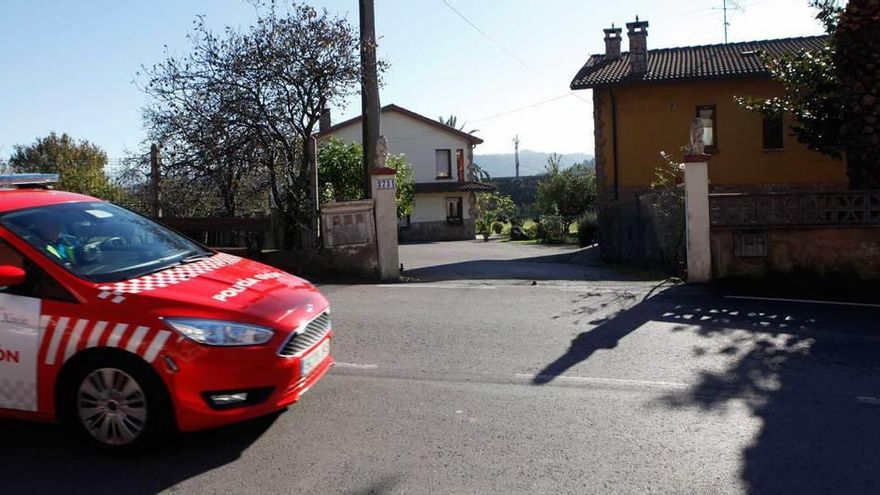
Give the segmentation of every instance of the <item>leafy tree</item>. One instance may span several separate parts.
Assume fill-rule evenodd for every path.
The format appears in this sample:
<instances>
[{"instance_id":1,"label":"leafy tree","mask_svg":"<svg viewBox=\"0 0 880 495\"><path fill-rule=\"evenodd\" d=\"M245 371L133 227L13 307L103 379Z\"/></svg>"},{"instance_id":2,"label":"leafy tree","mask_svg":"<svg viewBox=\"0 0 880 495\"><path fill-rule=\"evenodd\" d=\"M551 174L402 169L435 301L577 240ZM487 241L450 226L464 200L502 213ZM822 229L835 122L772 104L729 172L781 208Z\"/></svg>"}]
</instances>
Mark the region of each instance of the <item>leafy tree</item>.
<instances>
[{"instance_id":1,"label":"leafy tree","mask_svg":"<svg viewBox=\"0 0 880 495\"><path fill-rule=\"evenodd\" d=\"M359 144L353 143L348 144L335 137L331 137L320 144L318 151L319 186L321 191L321 197L324 202L357 200L363 198L363 153L362 148Z\"/></svg>"},{"instance_id":2,"label":"leafy tree","mask_svg":"<svg viewBox=\"0 0 880 495\"><path fill-rule=\"evenodd\" d=\"M243 30L227 27L220 34L210 31L201 17L188 37L192 44L190 52L182 56L166 55L165 61L143 68L146 79L144 90L153 99L146 111L148 125L155 134L175 140L182 159L172 162L180 167L194 167L193 176L219 176L226 188L239 184L246 177L253 179L257 167L265 176L274 206L281 212L287 228L283 245L290 247L302 240L297 237L308 228L316 212L309 206L310 158L309 140L316 129L323 109L331 105L341 107L359 88L359 44L357 32L348 20L297 2L282 11L273 0L252 0L257 12L256 24Z\"/></svg>"},{"instance_id":3,"label":"leafy tree","mask_svg":"<svg viewBox=\"0 0 880 495\"><path fill-rule=\"evenodd\" d=\"M319 145L318 154L319 188L322 202L359 200L363 198L363 149L358 143L347 144L335 137L331 137ZM398 219L411 214L414 204L414 173L405 156L405 155L388 155L386 166L396 170L397 198L397 211Z\"/></svg>"},{"instance_id":4,"label":"leafy tree","mask_svg":"<svg viewBox=\"0 0 880 495\"><path fill-rule=\"evenodd\" d=\"M545 215L559 215L569 225L584 212L596 208L597 202L595 172L593 168L584 164L578 164L566 169L561 169L561 155L553 154L548 159L545 176L539 180L537 188L536 205L538 210Z\"/></svg>"},{"instance_id":5,"label":"leafy tree","mask_svg":"<svg viewBox=\"0 0 880 495\"><path fill-rule=\"evenodd\" d=\"M850 188L880 188L880 140L876 117L880 109L880 46L877 41L880 37L880 4L873 0L850 0L845 10L834 0L812 0L809 4L818 10L817 18L830 36L819 49L776 57L763 52L761 56L773 79L782 83L786 89L781 97L769 98L739 97L738 102L747 109L771 116L791 115L796 119L791 128L796 138L813 150L838 159L846 156Z\"/></svg>"},{"instance_id":6,"label":"leafy tree","mask_svg":"<svg viewBox=\"0 0 880 495\"><path fill-rule=\"evenodd\" d=\"M841 132L846 144L846 154L850 184L857 188L880 189L880 116L880 48L880 0L850 0L838 18L833 43L837 47L833 59L843 92L842 100L844 120Z\"/></svg>"},{"instance_id":7,"label":"leafy tree","mask_svg":"<svg viewBox=\"0 0 880 495\"><path fill-rule=\"evenodd\" d=\"M387 161L387 166L396 170L396 206L398 218L402 218L412 213L414 207L415 197L415 178L413 169L406 160L405 154L389 155Z\"/></svg>"},{"instance_id":8,"label":"leafy tree","mask_svg":"<svg viewBox=\"0 0 880 495\"><path fill-rule=\"evenodd\" d=\"M791 128L796 138L813 150L838 159L842 158L843 142L840 130L843 122L842 91L835 69L833 59L835 47L831 38L818 49L774 57L764 51L759 54L773 79L783 83L785 90L783 96L770 98L738 97L738 102L747 109L772 117L779 117L788 112L796 119ZM829 34L833 34L840 11L831 0L810 2L820 10L816 17L822 21Z\"/></svg>"},{"instance_id":9,"label":"leafy tree","mask_svg":"<svg viewBox=\"0 0 880 495\"><path fill-rule=\"evenodd\" d=\"M31 145L16 145L9 162L13 171L23 173L46 173L59 174L59 189L95 196L112 201L118 201L121 196L121 190L110 183L104 172L107 161L107 154L97 146L86 140L77 141L65 133L60 136L53 132L47 136L38 139Z\"/></svg>"},{"instance_id":10,"label":"leafy tree","mask_svg":"<svg viewBox=\"0 0 880 495\"><path fill-rule=\"evenodd\" d=\"M475 206L476 214L479 218L485 216L489 224L497 221L502 222L506 222L516 215L517 208L510 196L500 194L496 192L491 193L479 193L476 195Z\"/></svg>"},{"instance_id":11,"label":"leafy tree","mask_svg":"<svg viewBox=\"0 0 880 495\"><path fill-rule=\"evenodd\" d=\"M475 200L475 224L477 233L482 234L485 240L488 240L493 228L493 224L500 222L505 222L511 220L516 213L517 209L512 199L508 196L495 193L477 193Z\"/></svg>"}]
</instances>

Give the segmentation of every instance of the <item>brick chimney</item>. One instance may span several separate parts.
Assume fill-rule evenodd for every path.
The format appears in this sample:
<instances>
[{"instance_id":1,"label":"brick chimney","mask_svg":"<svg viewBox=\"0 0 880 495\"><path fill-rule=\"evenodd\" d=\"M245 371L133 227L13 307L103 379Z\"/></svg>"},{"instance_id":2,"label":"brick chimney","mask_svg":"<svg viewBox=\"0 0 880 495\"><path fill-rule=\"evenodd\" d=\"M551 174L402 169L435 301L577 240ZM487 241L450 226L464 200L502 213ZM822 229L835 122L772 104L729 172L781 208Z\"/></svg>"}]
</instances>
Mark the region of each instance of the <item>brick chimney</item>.
<instances>
[{"instance_id":1,"label":"brick chimney","mask_svg":"<svg viewBox=\"0 0 880 495\"><path fill-rule=\"evenodd\" d=\"M611 28L602 29L605 34L604 40L605 42L605 58L608 60L617 60L620 58L621 50L621 38L622 28L614 28L614 24L612 24Z\"/></svg>"},{"instance_id":2,"label":"brick chimney","mask_svg":"<svg viewBox=\"0 0 880 495\"><path fill-rule=\"evenodd\" d=\"M330 128L332 124L331 117L331 112L329 108L324 108L322 111L319 122L319 132L323 132Z\"/></svg>"},{"instance_id":3,"label":"brick chimney","mask_svg":"<svg viewBox=\"0 0 880 495\"><path fill-rule=\"evenodd\" d=\"M627 23L626 26L628 30L630 61L632 75L633 74L641 75L646 73L648 64L647 57L647 42L646 44L648 21L639 21L637 15L635 22Z\"/></svg>"}]
</instances>

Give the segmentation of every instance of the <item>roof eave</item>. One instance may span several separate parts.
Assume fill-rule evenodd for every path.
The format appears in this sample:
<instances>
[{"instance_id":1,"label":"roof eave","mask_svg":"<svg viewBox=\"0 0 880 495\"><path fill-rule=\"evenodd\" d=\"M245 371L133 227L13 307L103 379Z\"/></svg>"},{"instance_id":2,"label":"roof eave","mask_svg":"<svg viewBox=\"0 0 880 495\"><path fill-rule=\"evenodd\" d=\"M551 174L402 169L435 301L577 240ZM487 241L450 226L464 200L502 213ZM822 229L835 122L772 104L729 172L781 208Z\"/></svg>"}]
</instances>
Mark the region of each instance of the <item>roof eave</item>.
<instances>
[{"instance_id":1,"label":"roof eave","mask_svg":"<svg viewBox=\"0 0 880 495\"><path fill-rule=\"evenodd\" d=\"M394 104L390 104L382 107L381 112L394 111L426 124L434 127L441 131L455 135L466 140L471 144L475 146L484 143L482 139L470 134L424 116L417 113ZM347 127L360 121L363 116L357 116L334 125L323 131L316 133L315 136L318 140L326 137L343 128Z\"/></svg>"},{"instance_id":2,"label":"roof eave","mask_svg":"<svg viewBox=\"0 0 880 495\"><path fill-rule=\"evenodd\" d=\"M761 79L772 79L768 71L764 73L738 74L729 74L714 76L698 76L670 79L648 80L627 80L611 83L601 83L577 85L574 81L570 87L572 91L591 89L603 89L617 87L640 86L681 83L717 81L724 80Z\"/></svg>"}]
</instances>

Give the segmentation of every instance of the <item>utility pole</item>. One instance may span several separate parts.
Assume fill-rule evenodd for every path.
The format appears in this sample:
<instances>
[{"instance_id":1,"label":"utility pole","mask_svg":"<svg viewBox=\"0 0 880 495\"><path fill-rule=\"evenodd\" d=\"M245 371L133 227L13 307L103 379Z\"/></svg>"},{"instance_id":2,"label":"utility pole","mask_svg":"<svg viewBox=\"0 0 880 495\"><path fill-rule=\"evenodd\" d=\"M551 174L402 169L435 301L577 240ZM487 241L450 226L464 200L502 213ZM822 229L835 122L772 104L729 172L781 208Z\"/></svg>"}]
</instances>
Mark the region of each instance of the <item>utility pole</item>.
<instances>
[{"instance_id":1,"label":"utility pole","mask_svg":"<svg viewBox=\"0 0 880 495\"><path fill-rule=\"evenodd\" d=\"M512 142L515 144L515 175L517 178L520 177L520 171L519 150L519 144L520 142L517 134Z\"/></svg>"},{"instance_id":2,"label":"utility pole","mask_svg":"<svg viewBox=\"0 0 880 495\"><path fill-rule=\"evenodd\" d=\"M151 214L153 218L162 218L160 187L160 168L159 145L153 142L150 149L150 202Z\"/></svg>"},{"instance_id":3,"label":"utility pole","mask_svg":"<svg viewBox=\"0 0 880 495\"><path fill-rule=\"evenodd\" d=\"M372 195L370 175L373 169L377 167L377 146L380 128L380 107L377 71L374 5L374 0L359 0L359 8L362 82L362 127L364 170L364 196L369 199Z\"/></svg>"}]
</instances>

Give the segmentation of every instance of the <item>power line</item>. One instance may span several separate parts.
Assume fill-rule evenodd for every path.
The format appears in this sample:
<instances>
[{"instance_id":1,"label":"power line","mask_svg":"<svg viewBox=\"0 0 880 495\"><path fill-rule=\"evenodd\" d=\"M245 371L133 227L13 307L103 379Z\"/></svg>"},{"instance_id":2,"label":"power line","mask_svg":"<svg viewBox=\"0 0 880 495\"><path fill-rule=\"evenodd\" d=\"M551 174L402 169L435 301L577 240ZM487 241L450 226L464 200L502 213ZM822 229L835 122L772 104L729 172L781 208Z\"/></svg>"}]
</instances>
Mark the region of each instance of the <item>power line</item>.
<instances>
[{"instance_id":1,"label":"power line","mask_svg":"<svg viewBox=\"0 0 880 495\"><path fill-rule=\"evenodd\" d=\"M567 93L552 98L507 111L470 121L474 123L493 119L539 106L573 96L577 96L571 93Z\"/></svg>"},{"instance_id":2,"label":"power line","mask_svg":"<svg viewBox=\"0 0 880 495\"><path fill-rule=\"evenodd\" d=\"M463 14L454 7L446 0L441 0L445 5L475 30L483 36L499 49L503 51L515 60L521 65L530 71L534 71L534 69L512 52L493 39L490 35L481 29L474 23L471 21Z\"/></svg>"},{"instance_id":3,"label":"power line","mask_svg":"<svg viewBox=\"0 0 880 495\"><path fill-rule=\"evenodd\" d=\"M532 67L511 51L499 43L487 33L479 27L462 13L454 7L446 0L440 0L445 5L452 11L497 48L504 52L516 61L522 66L534 74L538 74L537 70ZM589 101L581 97L572 91L568 91L571 95L587 103L591 103Z\"/></svg>"}]
</instances>

